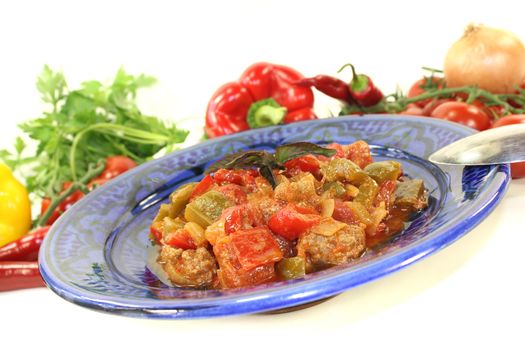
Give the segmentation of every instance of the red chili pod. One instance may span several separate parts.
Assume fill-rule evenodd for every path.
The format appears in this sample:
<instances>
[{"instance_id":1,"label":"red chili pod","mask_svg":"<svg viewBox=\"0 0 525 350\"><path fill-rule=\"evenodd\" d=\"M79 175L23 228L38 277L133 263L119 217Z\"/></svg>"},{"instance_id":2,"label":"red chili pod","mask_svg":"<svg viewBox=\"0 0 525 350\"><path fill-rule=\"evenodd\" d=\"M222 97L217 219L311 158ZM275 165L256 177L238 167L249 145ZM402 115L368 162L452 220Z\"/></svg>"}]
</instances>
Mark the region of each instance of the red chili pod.
<instances>
[{"instance_id":1,"label":"red chili pod","mask_svg":"<svg viewBox=\"0 0 525 350\"><path fill-rule=\"evenodd\" d=\"M315 87L319 91L328 96L349 104L355 104L355 100L351 96L347 83L335 77L330 76L326 75L319 75L309 78L301 79L295 83L300 86L311 87Z\"/></svg>"},{"instance_id":2,"label":"red chili pod","mask_svg":"<svg viewBox=\"0 0 525 350\"><path fill-rule=\"evenodd\" d=\"M384 96L382 92L375 86L372 80L369 76L362 74L357 74L353 65L351 64L345 64L339 71L339 72L348 66L352 68L353 77L351 81L348 86L351 95L356 101L359 105L363 107L367 107L374 106L382 100Z\"/></svg>"},{"instance_id":3,"label":"red chili pod","mask_svg":"<svg viewBox=\"0 0 525 350\"><path fill-rule=\"evenodd\" d=\"M0 291L8 291L20 289L33 288L46 286L39 272L38 262L34 261L4 261L0 263Z\"/></svg>"},{"instance_id":4,"label":"red chili pod","mask_svg":"<svg viewBox=\"0 0 525 350\"><path fill-rule=\"evenodd\" d=\"M37 260L40 246L43 240L47 234L51 226L45 226L36 229L16 240L1 247L0 248L0 261L33 261Z\"/></svg>"}]
</instances>

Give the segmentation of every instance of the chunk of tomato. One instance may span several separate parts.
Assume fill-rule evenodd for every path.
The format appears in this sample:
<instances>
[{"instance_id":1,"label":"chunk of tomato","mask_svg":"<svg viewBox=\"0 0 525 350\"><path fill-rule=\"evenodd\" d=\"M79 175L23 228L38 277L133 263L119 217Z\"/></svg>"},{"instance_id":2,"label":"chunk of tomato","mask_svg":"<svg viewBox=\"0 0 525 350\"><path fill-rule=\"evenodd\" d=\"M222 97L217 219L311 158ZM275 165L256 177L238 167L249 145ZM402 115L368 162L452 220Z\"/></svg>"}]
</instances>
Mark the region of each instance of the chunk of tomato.
<instances>
[{"instance_id":1,"label":"chunk of tomato","mask_svg":"<svg viewBox=\"0 0 525 350\"><path fill-rule=\"evenodd\" d=\"M371 154L369 145L365 141L359 140L347 146L346 151L347 149L347 154L346 158L357 164L360 168L364 169L365 167L373 162L373 159Z\"/></svg>"},{"instance_id":2,"label":"chunk of tomato","mask_svg":"<svg viewBox=\"0 0 525 350\"><path fill-rule=\"evenodd\" d=\"M243 191L242 187L236 184L226 184L218 187L217 190L218 191L224 195L233 202L237 204L241 204L247 202L247 196L245 192Z\"/></svg>"},{"instance_id":3,"label":"chunk of tomato","mask_svg":"<svg viewBox=\"0 0 525 350\"><path fill-rule=\"evenodd\" d=\"M283 258L283 254L278 244L270 231L267 227L257 227L255 228L235 231L231 236L231 243L238 259L241 265L244 270L250 270L260 266L279 261Z\"/></svg>"},{"instance_id":4,"label":"chunk of tomato","mask_svg":"<svg viewBox=\"0 0 525 350\"><path fill-rule=\"evenodd\" d=\"M251 189L255 188L255 177L258 176L258 172L255 170L251 170L233 169L235 170L227 169L221 169L214 173L214 179L217 184L221 185L227 183L236 184L242 186L246 186Z\"/></svg>"},{"instance_id":5,"label":"chunk of tomato","mask_svg":"<svg viewBox=\"0 0 525 350\"><path fill-rule=\"evenodd\" d=\"M224 228L226 233L230 234L238 230L251 228L263 225L264 224L264 220L260 211L256 208L250 205L239 205L225 209L221 217L225 219Z\"/></svg>"},{"instance_id":6,"label":"chunk of tomato","mask_svg":"<svg viewBox=\"0 0 525 350\"><path fill-rule=\"evenodd\" d=\"M268 225L271 231L289 240L293 240L299 237L300 235L313 226L319 223L321 218L313 209L303 208L297 206L293 204L288 204L271 216L268 222Z\"/></svg>"}]
</instances>

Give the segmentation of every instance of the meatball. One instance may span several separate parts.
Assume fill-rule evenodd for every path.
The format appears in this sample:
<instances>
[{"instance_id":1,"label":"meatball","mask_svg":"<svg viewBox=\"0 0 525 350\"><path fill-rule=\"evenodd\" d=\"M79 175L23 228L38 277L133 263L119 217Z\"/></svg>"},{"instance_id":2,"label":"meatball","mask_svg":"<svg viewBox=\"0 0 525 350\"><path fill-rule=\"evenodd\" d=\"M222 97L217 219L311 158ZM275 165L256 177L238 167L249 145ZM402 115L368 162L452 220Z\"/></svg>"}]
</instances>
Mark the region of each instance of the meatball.
<instances>
[{"instance_id":1,"label":"meatball","mask_svg":"<svg viewBox=\"0 0 525 350\"><path fill-rule=\"evenodd\" d=\"M171 282L178 286L199 287L208 287L212 285L216 274L216 260L206 248L202 247L195 249L189 249L185 250L164 245L161 250L158 261L163 268Z\"/></svg>"},{"instance_id":2,"label":"meatball","mask_svg":"<svg viewBox=\"0 0 525 350\"><path fill-rule=\"evenodd\" d=\"M365 251L365 233L362 227L355 225L346 225L334 234L330 236L321 235L310 230L305 233L299 240L297 246L298 255L305 259L307 272L315 271L332 266L344 264L360 256Z\"/></svg>"}]
</instances>

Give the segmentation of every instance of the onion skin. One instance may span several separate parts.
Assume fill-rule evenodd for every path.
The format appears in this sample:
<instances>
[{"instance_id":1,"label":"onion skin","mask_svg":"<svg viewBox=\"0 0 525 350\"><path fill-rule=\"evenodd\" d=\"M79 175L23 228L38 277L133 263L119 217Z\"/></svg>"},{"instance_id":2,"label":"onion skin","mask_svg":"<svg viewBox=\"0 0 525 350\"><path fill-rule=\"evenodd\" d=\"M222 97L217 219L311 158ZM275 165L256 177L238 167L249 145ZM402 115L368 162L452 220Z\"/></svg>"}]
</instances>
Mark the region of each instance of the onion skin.
<instances>
[{"instance_id":1,"label":"onion skin","mask_svg":"<svg viewBox=\"0 0 525 350\"><path fill-rule=\"evenodd\" d=\"M452 45L445 58L444 69L445 79L448 87L476 86L493 93L514 93L525 78L525 47L519 38L507 31L481 26L469 25L462 38Z\"/></svg>"}]
</instances>

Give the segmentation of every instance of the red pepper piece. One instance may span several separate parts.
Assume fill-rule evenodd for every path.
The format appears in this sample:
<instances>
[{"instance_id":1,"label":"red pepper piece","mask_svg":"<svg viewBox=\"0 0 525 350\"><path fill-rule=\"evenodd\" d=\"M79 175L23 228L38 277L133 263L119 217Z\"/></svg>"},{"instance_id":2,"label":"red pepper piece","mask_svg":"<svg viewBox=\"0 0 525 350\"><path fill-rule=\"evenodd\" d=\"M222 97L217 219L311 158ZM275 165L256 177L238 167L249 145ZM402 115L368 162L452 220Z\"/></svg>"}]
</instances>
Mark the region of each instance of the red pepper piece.
<instances>
[{"instance_id":1,"label":"red pepper piece","mask_svg":"<svg viewBox=\"0 0 525 350\"><path fill-rule=\"evenodd\" d=\"M320 172L320 165L319 161L315 156L311 155L307 155L299 157L290 160L284 163L284 167L286 168L286 173L288 176L292 176L296 175L300 172L308 172L313 174L316 178L321 175Z\"/></svg>"},{"instance_id":2,"label":"red pepper piece","mask_svg":"<svg viewBox=\"0 0 525 350\"><path fill-rule=\"evenodd\" d=\"M374 84L369 76L362 74L356 74L355 67L351 64L345 64L339 71L339 72L348 66L352 68L353 77L351 81L348 86L351 95L358 104L363 107L368 107L373 106L380 102L384 97L382 93Z\"/></svg>"},{"instance_id":3,"label":"red pepper piece","mask_svg":"<svg viewBox=\"0 0 525 350\"><path fill-rule=\"evenodd\" d=\"M164 225L162 221L155 221L150 227L150 239L154 240L157 244L160 244L163 237L163 227Z\"/></svg>"},{"instance_id":4,"label":"red pepper piece","mask_svg":"<svg viewBox=\"0 0 525 350\"><path fill-rule=\"evenodd\" d=\"M300 73L289 67L263 62L258 62L247 68L242 74L239 81L227 83L218 89L212 97L208 105L205 128L207 135L211 138L242 131L250 128L277 124L283 120L294 121L316 118L312 110L314 99L312 91L310 87L299 86L294 83L304 77ZM302 112L294 117L287 118L286 115L302 109L310 109L309 113ZM250 122L247 121L250 114Z\"/></svg>"},{"instance_id":5,"label":"red pepper piece","mask_svg":"<svg viewBox=\"0 0 525 350\"><path fill-rule=\"evenodd\" d=\"M283 254L278 244L269 229L265 227L258 227L256 228L235 231L231 236L231 242L235 253L241 265L244 270L250 270L260 266L279 261L283 258Z\"/></svg>"},{"instance_id":6,"label":"red pepper piece","mask_svg":"<svg viewBox=\"0 0 525 350\"><path fill-rule=\"evenodd\" d=\"M207 192L209 188L213 185L214 181L214 180L211 175L208 174L196 185L192 192L190 196L190 200Z\"/></svg>"},{"instance_id":7,"label":"red pepper piece","mask_svg":"<svg viewBox=\"0 0 525 350\"><path fill-rule=\"evenodd\" d=\"M34 261L4 261L0 263L0 291L6 291L29 288L40 287L46 286L39 272L38 262Z\"/></svg>"},{"instance_id":8,"label":"red pepper piece","mask_svg":"<svg viewBox=\"0 0 525 350\"><path fill-rule=\"evenodd\" d=\"M0 261L33 261L37 260L40 246L44 238L47 234L51 226L45 226L36 229L16 240L0 248Z\"/></svg>"},{"instance_id":9,"label":"red pepper piece","mask_svg":"<svg viewBox=\"0 0 525 350\"><path fill-rule=\"evenodd\" d=\"M268 222L268 225L271 231L289 240L293 240L297 238L308 229L320 222L321 217L312 210L305 209L292 204L289 204L271 216Z\"/></svg>"},{"instance_id":10,"label":"red pepper piece","mask_svg":"<svg viewBox=\"0 0 525 350\"><path fill-rule=\"evenodd\" d=\"M192 238L189 232L184 229L179 229L175 231L168 233L164 243L173 247L184 249L196 249L197 247Z\"/></svg>"},{"instance_id":11,"label":"red pepper piece","mask_svg":"<svg viewBox=\"0 0 525 350\"><path fill-rule=\"evenodd\" d=\"M236 184L227 184L217 187L217 191L221 193L226 197L236 204L242 204L247 202L247 194L243 191L242 187Z\"/></svg>"},{"instance_id":12,"label":"red pepper piece","mask_svg":"<svg viewBox=\"0 0 525 350\"><path fill-rule=\"evenodd\" d=\"M233 169L220 169L216 172L215 172L213 177L215 182L220 185L227 183L230 183L248 187L250 189L256 188L255 178L259 173L255 170Z\"/></svg>"},{"instance_id":13,"label":"red pepper piece","mask_svg":"<svg viewBox=\"0 0 525 350\"><path fill-rule=\"evenodd\" d=\"M346 150L346 158L352 161L356 164L361 168L364 169L365 167L373 162L373 157L372 157L369 145L363 140L359 140L349 145L345 146Z\"/></svg>"}]
</instances>

